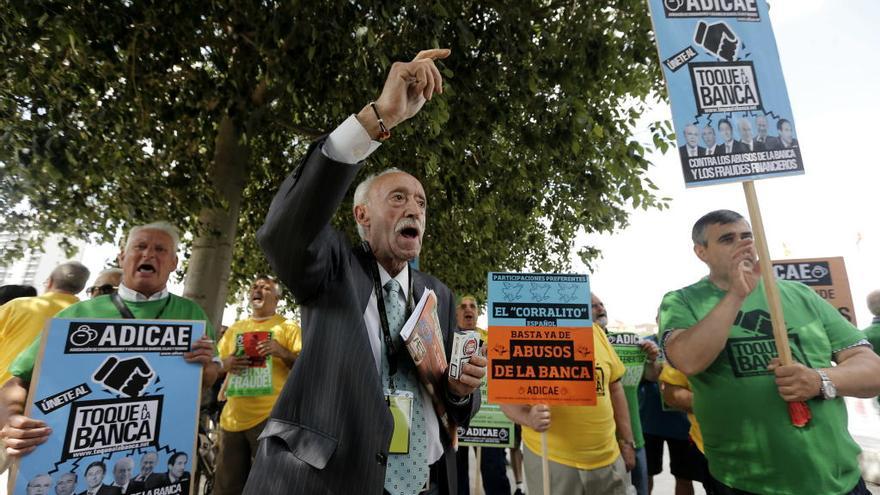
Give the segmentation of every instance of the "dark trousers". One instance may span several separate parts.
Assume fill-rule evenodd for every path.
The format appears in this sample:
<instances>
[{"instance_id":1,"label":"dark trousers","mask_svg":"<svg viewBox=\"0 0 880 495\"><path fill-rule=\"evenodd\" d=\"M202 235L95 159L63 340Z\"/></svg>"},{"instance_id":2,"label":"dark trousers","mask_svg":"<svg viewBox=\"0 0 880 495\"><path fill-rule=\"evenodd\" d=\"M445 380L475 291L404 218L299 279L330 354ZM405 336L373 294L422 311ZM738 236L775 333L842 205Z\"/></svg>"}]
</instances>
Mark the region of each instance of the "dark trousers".
<instances>
[{"instance_id":1,"label":"dark trousers","mask_svg":"<svg viewBox=\"0 0 880 495\"><path fill-rule=\"evenodd\" d=\"M481 464L480 469L483 488L486 495L508 495L512 492L507 474L504 448L484 447L481 450ZM470 495L469 463L469 446L460 446L457 453L458 495Z\"/></svg>"},{"instance_id":2,"label":"dark trousers","mask_svg":"<svg viewBox=\"0 0 880 495\"><path fill-rule=\"evenodd\" d=\"M757 495L755 494L727 486L709 475L704 487L706 488L707 494L714 495ZM864 480L861 477L857 485L846 495L871 495L871 492L867 488Z\"/></svg>"},{"instance_id":3,"label":"dark trousers","mask_svg":"<svg viewBox=\"0 0 880 495\"><path fill-rule=\"evenodd\" d=\"M219 449L215 469L215 480L213 495L240 495L243 491L257 448L257 438L266 424L266 420L254 427L240 432L231 432L219 427Z\"/></svg>"}]
</instances>

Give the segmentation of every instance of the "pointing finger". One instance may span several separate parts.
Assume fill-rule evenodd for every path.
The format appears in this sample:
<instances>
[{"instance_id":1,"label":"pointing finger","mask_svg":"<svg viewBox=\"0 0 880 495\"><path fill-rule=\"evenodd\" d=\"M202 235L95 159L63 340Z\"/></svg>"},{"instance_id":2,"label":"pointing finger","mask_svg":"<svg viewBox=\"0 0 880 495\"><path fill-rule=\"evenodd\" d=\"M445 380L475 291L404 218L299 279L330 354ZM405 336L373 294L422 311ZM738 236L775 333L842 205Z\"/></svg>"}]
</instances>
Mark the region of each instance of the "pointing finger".
<instances>
[{"instance_id":1,"label":"pointing finger","mask_svg":"<svg viewBox=\"0 0 880 495\"><path fill-rule=\"evenodd\" d=\"M451 50L445 48L443 49L435 49L423 50L419 52L413 60L430 59L434 60L443 59L447 58L451 53Z\"/></svg>"}]
</instances>

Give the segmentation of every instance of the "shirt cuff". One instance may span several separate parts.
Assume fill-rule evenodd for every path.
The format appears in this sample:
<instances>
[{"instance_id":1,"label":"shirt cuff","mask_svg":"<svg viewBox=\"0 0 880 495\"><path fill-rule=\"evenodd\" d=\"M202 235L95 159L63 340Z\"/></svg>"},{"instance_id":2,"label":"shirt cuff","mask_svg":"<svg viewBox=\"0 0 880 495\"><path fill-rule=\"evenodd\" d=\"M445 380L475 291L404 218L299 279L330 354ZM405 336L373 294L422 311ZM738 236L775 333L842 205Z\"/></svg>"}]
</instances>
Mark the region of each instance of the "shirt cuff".
<instances>
[{"instance_id":1,"label":"shirt cuff","mask_svg":"<svg viewBox=\"0 0 880 495\"><path fill-rule=\"evenodd\" d=\"M380 146L380 142L372 140L367 132L354 115L351 115L330 134L322 147L322 151L326 157L337 162L354 165L364 160Z\"/></svg>"}]
</instances>

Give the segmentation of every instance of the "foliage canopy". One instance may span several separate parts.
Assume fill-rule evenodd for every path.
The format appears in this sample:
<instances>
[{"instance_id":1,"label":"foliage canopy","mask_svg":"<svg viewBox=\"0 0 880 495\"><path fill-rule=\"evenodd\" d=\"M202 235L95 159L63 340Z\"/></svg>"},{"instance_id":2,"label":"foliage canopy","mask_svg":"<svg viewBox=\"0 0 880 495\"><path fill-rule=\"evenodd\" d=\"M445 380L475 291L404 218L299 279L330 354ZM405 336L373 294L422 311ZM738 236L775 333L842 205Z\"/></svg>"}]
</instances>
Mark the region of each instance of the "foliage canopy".
<instances>
[{"instance_id":1,"label":"foliage canopy","mask_svg":"<svg viewBox=\"0 0 880 495\"><path fill-rule=\"evenodd\" d=\"M10 3L0 11L0 210L0 230L17 234L23 241L0 256L12 257L53 231L75 239L111 242L126 225L165 217L192 233L199 233L198 212L206 206L222 207L230 200L214 186L211 165L220 121L230 118L245 154L246 169L232 267L232 298L267 266L254 240L273 193L312 139L327 132L377 95L390 64L429 47L451 47L454 54L441 65L447 88L372 156L364 174L396 165L420 177L429 196L428 226L420 265L458 291L484 295L486 271L566 269L576 231L609 232L626 224L627 207L662 207L647 176L646 147L666 149L672 131L668 123L655 123L651 143L639 143L631 133L651 97L664 93L644 0L593 2L447 0L420 4L398 1L94 1L35 1ZM349 202L341 208L335 222L354 235ZM587 262L598 253L588 248L579 253Z\"/></svg>"}]
</instances>

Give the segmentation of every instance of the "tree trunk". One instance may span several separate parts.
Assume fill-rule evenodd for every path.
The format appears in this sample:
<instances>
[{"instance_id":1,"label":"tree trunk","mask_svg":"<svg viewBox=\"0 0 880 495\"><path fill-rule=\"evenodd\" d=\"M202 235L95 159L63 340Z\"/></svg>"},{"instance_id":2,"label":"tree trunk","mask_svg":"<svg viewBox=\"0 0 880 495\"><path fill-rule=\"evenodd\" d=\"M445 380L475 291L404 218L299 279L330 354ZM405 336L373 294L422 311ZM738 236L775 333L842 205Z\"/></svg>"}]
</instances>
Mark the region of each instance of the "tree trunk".
<instances>
[{"instance_id":1,"label":"tree trunk","mask_svg":"<svg viewBox=\"0 0 880 495\"><path fill-rule=\"evenodd\" d=\"M215 143L215 152L211 172L211 178L217 194L226 203L226 207L203 208L199 214L200 233L194 238L184 286L184 296L195 301L204 309L215 328L219 330L226 301L228 280L230 273L242 195L247 174L248 148L240 142L240 135L232 118L226 115L220 123Z\"/></svg>"}]
</instances>

